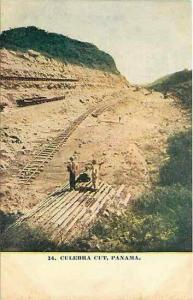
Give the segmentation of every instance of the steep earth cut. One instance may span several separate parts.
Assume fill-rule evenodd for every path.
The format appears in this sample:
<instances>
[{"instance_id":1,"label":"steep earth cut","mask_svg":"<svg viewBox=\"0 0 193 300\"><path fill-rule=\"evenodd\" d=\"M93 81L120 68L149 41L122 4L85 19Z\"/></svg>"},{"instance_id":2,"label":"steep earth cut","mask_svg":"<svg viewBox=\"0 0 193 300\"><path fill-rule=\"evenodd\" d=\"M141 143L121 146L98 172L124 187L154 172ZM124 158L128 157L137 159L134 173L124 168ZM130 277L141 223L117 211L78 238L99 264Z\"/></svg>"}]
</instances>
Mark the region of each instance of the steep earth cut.
<instances>
[{"instance_id":1,"label":"steep earth cut","mask_svg":"<svg viewBox=\"0 0 193 300\"><path fill-rule=\"evenodd\" d=\"M159 79L148 85L149 88L163 93L165 98L168 96L172 97L172 96L176 98L180 104L187 108L191 109L192 105L192 70L189 70L185 69L185 70L173 73L169 75L163 77Z\"/></svg>"},{"instance_id":2,"label":"steep earth cut","mask_svg":"<svg viewBox=\"0 0 193 300\"><path fill-rule=\"evenodd\" d=\"M95 157L100 164L100 179L115 187L125 184L125 193L131 193L133 199L150 187L156 182L160 164L166 159L167 137L174 133L190 128L190 122L185 110L177 105L172 98L163 99L163 95L159 92L150 93L144 88L137 88L133 86L120 74L70 63L46 56L36 50L21 51L1 49L1 67L3 76L11 76L49 78L70 78L77 79L77 82L29 81L21 81L1 80L2 85L1 89L2 101L6 105L1 114L1 131L2 145L0 154L1 158L2 187L1 194L1 209L6 213L12 213L25 212L45 197L57 187L62 185L69 178L66 169L66 163L71 155L76 156L81 168ZM70 125L75 118L95 105L99 108L105 100L111 106L98 117L93 117L90 113L46 166L40 175L29 186L18 183L18 173L42 146L53 137L62 132ZM25 107L16 107L16 100L25 98L41 96L50 97L60 96L65 95L64 100Z\"/></svg>"}]
</instances>

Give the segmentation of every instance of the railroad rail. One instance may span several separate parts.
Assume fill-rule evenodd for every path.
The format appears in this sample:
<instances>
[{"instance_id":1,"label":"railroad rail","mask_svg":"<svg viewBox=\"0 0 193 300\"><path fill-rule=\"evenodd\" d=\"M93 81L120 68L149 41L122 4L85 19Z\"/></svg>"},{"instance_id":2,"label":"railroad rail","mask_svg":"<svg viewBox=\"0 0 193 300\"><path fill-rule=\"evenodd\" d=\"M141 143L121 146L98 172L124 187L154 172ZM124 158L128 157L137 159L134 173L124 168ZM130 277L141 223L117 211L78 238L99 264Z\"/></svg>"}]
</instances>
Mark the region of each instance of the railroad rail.
<instances>
[{"instance_id":1,"label":"railroad rail","mask_svg":"<svg viewBox=\"0 0 193 300\"><path fill-rule=\"evenodd\" d=\"M91 112L96 111L97 114L98 109L94 108L95 109L92 108L84 113L73 121L73 123L63 132L54 138L48 143L41 147L40 151L36 154L33 158L20 172L18 176L20 184L21 183L29 184L41 171L43 171L45 164L46 164L53 158L54 154L58 151L61 146L63 146L69 137L75 130L78 126Z\"/></svg>"},{"instance_id":2,"label":"railroad rail","mask_svg":"<svg viewBox=\"0 0 193 300\"><path fill-rule=\"evenodd\" d=\"M33 105L45 103L55 101L61 100L65 99L65 95L61 96L49 98L45 97L37 97L21 99L16 100L17 106L21 107Z\"/></svg>"},{"instance_id":3,"label":"railroad rail","mask_svg":"<svg viewBox=\"0 0 193 300\"><path fill-rule=\"evenodd\" d=\"M59 78L49 77L51 78L43 77L34 77L18 76L8 76L0 75L0 81L47 81L64 82L78 82L78 79L72 78Z\"/></svg>"},{"instance_id":4,"label":"railroad rail","mask_svg":"<svg viewBox=\"0 0 193 300\"><path fill-rule=\"evenodd\" d=\"M54 154L58 151L61 146L63 146L69 137L83 120L86 118L89 113L89 111L87 111L73 121L73 122L65 131L53 138L53 139L43 146L42 146L40 150L33 158L20 172L18 178L19 176L19 182L29 183L31 181L42 171L45 165L46 164L53 158Z\"/></svg>"},{"instance_id":5,"label":"railroad rail","mask_svg":"<svg viewBox=\"0 0 193 300\"><path fill-rule=\"evenodd\" d=\"M20 183L30 184L30 182L36 178L43 170L46 164L52 159L56 152L58 152L60 148L64 145L70 136L76 129L80 124L82 122L87 118L87 116L91 114L96 117L106 110L110 107L112 106L112 101L110 104L108 100L108 102L106 102L98 108L95 106L89 109L73 121L72 123L66 130L55 137L46 144L41 146L41 149L36 154L19 173L18 178Z\"/></svg>"},{"instance_id":6,"label":"railroad rail","mask_svg":"<svg viewBox=\"0 0 193 300\"><path fill-rule=\"evenodd\" d=\"M92 114L93 117L97 117L102 113L108 109L109 109L110 106L111 108L112 103L110 104L105 104L107 103L104 104L98 108L98 109L93 111Z\"/></svg>"},{"instance_id":7,"label":"railroad rail","mask_svg":"<svg viewBox=\"0 0 193 300\"><path fill-rule=\"evenodd\" d=\"M49 240L54 241L57 245L61 245L72 240L88 231L96 219L99 213L108 207L110 207L120 195L120 189L117 191L107 183L100 181L98 190L92 191L91 182L77 184L77 189L72 191L68 190L70 185L66 184L55 191L49 196L39 203L25 215L21 217L12 225L7 229L7 234L20 234L26 228L36 228L46 235Z\"/></svg>"}]
</instances>

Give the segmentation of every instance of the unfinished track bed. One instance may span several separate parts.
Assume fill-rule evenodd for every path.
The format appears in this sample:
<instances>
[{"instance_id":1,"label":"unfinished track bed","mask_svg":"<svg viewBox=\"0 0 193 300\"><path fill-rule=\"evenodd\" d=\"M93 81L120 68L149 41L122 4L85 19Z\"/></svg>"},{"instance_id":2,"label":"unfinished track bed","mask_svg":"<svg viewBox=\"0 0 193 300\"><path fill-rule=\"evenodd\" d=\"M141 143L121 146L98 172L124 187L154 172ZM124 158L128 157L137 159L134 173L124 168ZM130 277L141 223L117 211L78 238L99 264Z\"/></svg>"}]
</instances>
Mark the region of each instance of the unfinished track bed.
<instances>
[{"instance_id":1,"label":"unfinished track bed","mask_svg":"<svg viewBox=\"0 0 193 300\"><path fill-rule=\"evenodd\" d=\"M93 191L91 187L91 182L86 183L81 183L77 184L77 190L70 191L67 184L57 190L37 205L25 215L18 219L17 222L8 228L7 234L14 234L15 231L20 234L27 228L37 229L44 233L47 239L59 245L70 241L74 238L86 233L86 232L96 219L98 215L106 206L111 204L116 196L116 190L104 182L100 182L99 187L97 191Z\"/></svg>"}]
</instances>

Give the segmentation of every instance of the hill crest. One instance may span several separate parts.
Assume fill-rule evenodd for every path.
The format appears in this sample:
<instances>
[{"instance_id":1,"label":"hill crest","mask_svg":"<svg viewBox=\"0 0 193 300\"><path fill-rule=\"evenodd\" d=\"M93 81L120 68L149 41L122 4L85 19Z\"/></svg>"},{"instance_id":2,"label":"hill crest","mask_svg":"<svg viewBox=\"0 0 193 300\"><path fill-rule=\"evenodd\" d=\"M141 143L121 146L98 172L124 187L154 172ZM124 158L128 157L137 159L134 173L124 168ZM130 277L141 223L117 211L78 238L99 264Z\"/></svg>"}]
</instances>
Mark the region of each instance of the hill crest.
<instances>
[{"instance_id":1,"label":"hill crest","mask_svg":"<svg viewBox=\"0 0 193 300\"><path fill-rule=\"evenodd\" d=\"M116 74L120 74L113 59L110 55L105 52L100 50L94 45L90 43L77 40L68 37L61 34L51 33L33 26L29 26L27 27L21 27L8 30L2 32L0 36L0 48L5 48L11 50L18 51L16 50L25 52L31 49L38 52L42 53L43 55L57 59L63 62L87 67L92 69L96 69Z\"/></svg>"},{"instance_id":2,"label":"hill crest","mask_svg":"<svg viewBox=\"0 0 193 300\"><path fill-rule=\"evenodd\" d=\"M191 107L192 103L192 71L190 70L184 69L184 70L167 75L158 79L152 83L146 86L156 91L164 93L164 94L171 93L178 98L185 107Z\"/></svg>"}]
</instances>

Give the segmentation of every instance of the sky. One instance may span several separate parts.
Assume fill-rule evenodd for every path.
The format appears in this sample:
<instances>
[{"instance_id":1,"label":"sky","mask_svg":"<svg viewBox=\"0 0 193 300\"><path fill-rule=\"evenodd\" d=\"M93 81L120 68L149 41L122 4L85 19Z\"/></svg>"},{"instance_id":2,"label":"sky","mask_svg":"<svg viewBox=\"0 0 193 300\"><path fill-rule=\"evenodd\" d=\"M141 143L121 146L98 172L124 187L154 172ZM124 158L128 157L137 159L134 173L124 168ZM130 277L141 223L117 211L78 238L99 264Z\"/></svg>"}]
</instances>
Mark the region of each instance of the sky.
<instances>
[{"instance_id":1,"label":"sky","mask_svg":"<svg viewBox=\"0 0 193 300\"><path fill-rule=\"evenodd\" d=\"M32 25L48 31L58 33L83 41L93 43L100 49L112 55L119 70L130 82L139 84L151 82L162 76L191 67L191 1L187 0L113 0L115 1L107 0L34 0L1 0L1 30L6 30L12 28Z\"/></svg>"}]
</instances>

